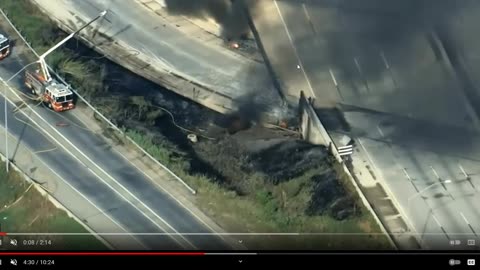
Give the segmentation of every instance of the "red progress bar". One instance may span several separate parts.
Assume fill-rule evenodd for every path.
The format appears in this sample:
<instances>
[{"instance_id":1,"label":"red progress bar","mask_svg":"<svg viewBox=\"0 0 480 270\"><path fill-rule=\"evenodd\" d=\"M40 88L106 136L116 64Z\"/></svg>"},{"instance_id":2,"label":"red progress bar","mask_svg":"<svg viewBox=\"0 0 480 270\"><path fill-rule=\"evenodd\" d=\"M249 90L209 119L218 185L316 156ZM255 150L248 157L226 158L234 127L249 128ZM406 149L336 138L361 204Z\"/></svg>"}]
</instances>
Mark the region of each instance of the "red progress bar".
<instances>
[{"instance_id":1,"label":"red progress bar","mask_svg":"<svg viewBox=\"0 0 480 270\"><path fill-rule=\"evenodd\" d=\"M7 236L7 233L5 232L0 232L0 236Z\"/></svg>"},{"instance_id":2,"label":"red progress bar","mask_svg":"<svg viewBox=\"0 0 480 270\"><path fill-rule=\"evenodd\" d=\"M205 252L0 252L0 256L4 255L9 256L13 255L18 256L32 256L36 255L41 256L84 256L134 256L138 255L145 256L200 256L205 255Z\"/></svg>"}]
</instances>

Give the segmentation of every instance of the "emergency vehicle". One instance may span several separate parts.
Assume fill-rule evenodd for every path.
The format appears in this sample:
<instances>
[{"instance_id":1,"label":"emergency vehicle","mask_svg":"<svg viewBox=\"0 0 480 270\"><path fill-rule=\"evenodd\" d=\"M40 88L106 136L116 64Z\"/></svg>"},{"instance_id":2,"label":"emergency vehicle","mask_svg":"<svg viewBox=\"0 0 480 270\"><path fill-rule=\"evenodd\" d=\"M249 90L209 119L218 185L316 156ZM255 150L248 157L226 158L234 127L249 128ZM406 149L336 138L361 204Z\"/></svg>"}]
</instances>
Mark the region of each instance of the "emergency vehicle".
<instances>
[{"instance_id":1,"label":"emergency vehicle","mask_svg":"<svg viewBox=\"0 0 480 270\"><path fill-rule=\"evenodd\" d=\"M39 68L35 70L27 70L25 74L25 85L31 90L33 95L38 95L44 103L51 109L58 112L69 110L74 108L73 99L73 92L67 87L63 84L54 79L47 80Z\"/></svg>"},{"instance_id":2,"label":"emergency vehicle","mask_svg":"<svg viewBox=\"0 0 480 270\"><path fill-rule=\"evenodd\" d=\"M26 69L24 81L25 85L31 90L34 95L38 95L43 102L50 108L58 112L69 110L74 108L73 99L73 92L65 85L59 82L51 77L45 60L45 57L72 38L78 33L87 27L96 20L106 15L107 11L106 10L101 12L98 16L77 30L66 37L61 41L41 55L39 57L38 63L40 67L33 70Z\"/></svg>"},{"instance_id":3,"label":"emergency vehicle","mask_svg":"<svg viewBox=\"0 0 480 270\"><path fill-rule=\"evenodd\" d=\"M1 60L8 56L10 52L10 42L8 38L5 35L1 34L0 35L0 60Z\"/></svg>"}]
</instances>

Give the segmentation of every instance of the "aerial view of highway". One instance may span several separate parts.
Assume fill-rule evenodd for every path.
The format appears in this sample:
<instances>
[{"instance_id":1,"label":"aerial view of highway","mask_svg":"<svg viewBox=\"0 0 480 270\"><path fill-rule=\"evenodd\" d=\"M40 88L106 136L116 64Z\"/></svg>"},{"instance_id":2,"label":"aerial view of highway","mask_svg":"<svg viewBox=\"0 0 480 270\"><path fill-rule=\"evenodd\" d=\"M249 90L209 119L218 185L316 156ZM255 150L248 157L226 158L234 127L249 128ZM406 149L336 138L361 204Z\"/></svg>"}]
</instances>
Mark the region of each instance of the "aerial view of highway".
<instances>
[{"instance_id":1,"label":"aerial view of highway","mask_svg":"<svg viewBox=\"0 0 480 270\"><path fill-rule=\"evenodd\" d=\"M30 112L2 115L2 121L9 123L8 128L13 136L17 136L35 152L50 147L53 140L62 146L41 154L42 160L47 163L54 174L67 181L58 184L55 191L60 197L71 195L63 189L73 189L97 208L100 214L104 215L113 222L120 232L139 233L161 233L160 235L132 236L133 240L123 244L130 248L157 249L198 249L220 249L229 248L228 244L216 236L206 236L208 240L201 240L203 247L197 246L199 243L182 235L165 235L165 233L192 232L207 232L212 229L193 213L185 210L179 201L155 185L151 179L119 152L108 148L108 143L98 136L89 128L90 124L83 121L75 115L73 110L61 114L53 113L55 110L46 110L50 105L49 101L44 101L48 106L33 106L29 107ZM14 76L28 63L24 63L19 55L21 50L12 50L11 54L2 62L1 71L2 77L13 87L23 88L23 76ZM39 134L38 128L32 127L31 121L41 124L42 128L49 129L48 136ZM6 102L6 112L14 112L16 104ZM61 89L57 94L54 88L47 88L43 91L51 92L58 99L61 95ZM57 124L66 121L73 123L67 127ZM46 84L40 81L30 83ZM132 187L132 179L136 180ZM43 72L49 73L47 68ZM178 223L171 225L172 221ZM16 153L9 152L12 156ZM169 213L160 213L164 211Z\"/></svg>"},{"instance_id":2,"label":"aerial view of highway","mask_svg":"<svg viewBox=\"0 0 480 270\"><path fill-rule=\"evenodd\" d=\"M478 43L475 33L480 7L475 1L435 0L372 0L354 1L298 0L146 0L117 1L99 0L4 0L0 4L0 98L0 153L5 164L0 170L0 192L13 198L0 202L0 231L12 241L17 237L28 249L29 237L55 238L69 234L37 221L44 211L27 199L31 188L15 191L28 184L70 219L63 224L71 235L96 237L74 242L80 250L87 246L118 250L240 250L257 249L479 250L480 244L480 85L477 81ZM20 202L33 213L21 214L15 208Z\"/></svg>"},{"instance_id":3,"label":"aerial view of highway","mask_svg":"<svg viewBox=\"0 0 480 270\"><path fill-rule=\"evenodd\" d=\"M275 43L290 43L292 54L291 62L276 68L281 81L304 80L303 84L295 83L296 88L287 91L302 91L315 98L319 115L324 116L324 125L334 138L336 133L347 134L356 139L356 147L364 153L357 158L366 160L376 176L378 182L382 182L395 198L399 211L410 225L409 229L425 247L441 249L451 247L450 239L467 245L468 239L475 239L480 229L478 225L479 184L478 171L479 165L478 113L465 88L465 78L460 76L445 46L444 34L450 36L453 42L463 43L446 28L450 22L460 29L456 17L473 20L471 12L467 15L463 14L473 2L455 5L453 1L439 1L434 4L427 1L364 1L356 3L345 1L334 3L330 1L284 1L273 1L272 9L278 13L279 23L283 25L283 32L269 37L262 41L265 47L272 46L270 52L275 59ZM297 71L298 77L292 78L298 64L302 67L302 72ZM264 25L259 21L259 29Z\"/></svg>"}]
</instances>

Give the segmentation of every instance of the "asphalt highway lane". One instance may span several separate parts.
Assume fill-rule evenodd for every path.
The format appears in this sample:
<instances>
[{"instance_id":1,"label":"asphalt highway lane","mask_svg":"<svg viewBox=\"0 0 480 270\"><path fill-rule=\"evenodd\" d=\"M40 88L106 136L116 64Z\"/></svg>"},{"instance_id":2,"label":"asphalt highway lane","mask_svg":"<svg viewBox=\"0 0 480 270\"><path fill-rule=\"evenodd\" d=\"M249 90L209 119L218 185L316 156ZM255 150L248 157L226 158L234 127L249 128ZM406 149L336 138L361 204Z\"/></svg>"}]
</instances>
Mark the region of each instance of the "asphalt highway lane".
<instances>
[{"instance_id":1,"label":"asphalt highway lane","mask_svg":"<svg viewBox=\"0 0 480 270\"><path fill-rule=\"evenodd\" d=\"M479 210L475 205L480 205L478 168L480 168L480 146L478 120L462 90L462 85L455 74L439 54L438 46L422 16L428 16L430 10L422 9L412 1L389 1L394 6L384 4L380 1L335 1L313 0L305 1L279 0L274 2L286 35L271 35L262 43L289 44L294 48L295 59L274 68L281 71L283 84L291 86L289 74L293 74L299 65L305 72L304 81L293 88L281 89L292 93L301 89L309 96L314 96L317 109L324 114L323 110L332 108L332 99L342 118L330 119L326 129L331 133L348 134L354 138L357 147L362 149L383 181L393 193L413 227L416 233L427 248L465 248L468 238L478 239ZM461 239L462 246L450 246L449 240ZM268 58L289 58L274 52ZM449 184L441 184L448 180Z\"/></svg>"},{"instance_id":2,"label":"asphalt highway lane","mask_svg":"<svg viewBox=\"0 0 480 270\"><path fill-rule=\"evenodd\" d=\"M119 223L131 233L172 233L177 235L169 236L134 236L146 249L221 249L230 248L221 238L216 235L191 213L176 201L168 194L161 190L137 168L111 148L105 140L93 132L75 116L75 110L62 113L55 113L40 105L36 106L30 101L30 105L46 122L40 120L31 113L40 125L50 125L50 133L58 139L65 149L59 146L57 150L40 154L43 159L60 175ZM42 149L47 145L45 137L30 127L24 128L24 124L14 119L12 113L13 107L9 106L9 129L18 136L33 149ZM0 75L5 81L23 67L26 63L15 53L0 63ZM14 88L26 91L20 76L9 82ZM210 235L196 235L180 236L181 233L210 233ZM64 140L55 134L55 129L69 140ZM57 125L59 123L67 123L67 126ZM71 152L77 159L73 158L67 151ZM77 146L76 150L71 144Z\"/></svg>"}]
</instances>

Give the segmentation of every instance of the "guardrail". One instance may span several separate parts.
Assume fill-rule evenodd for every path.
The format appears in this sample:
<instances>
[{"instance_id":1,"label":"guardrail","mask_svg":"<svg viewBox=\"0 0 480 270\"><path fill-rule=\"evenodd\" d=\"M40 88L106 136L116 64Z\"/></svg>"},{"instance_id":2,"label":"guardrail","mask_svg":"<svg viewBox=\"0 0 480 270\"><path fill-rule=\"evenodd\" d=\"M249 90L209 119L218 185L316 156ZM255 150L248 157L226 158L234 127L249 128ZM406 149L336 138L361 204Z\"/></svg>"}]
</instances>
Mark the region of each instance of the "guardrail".
<instances>
[{"instance_id":1,"label":"guardrail","mask_svg":"<svg viewBox=\"0 0 480 270\"><path fill-rule=\"evenodd\" d=\"M183 180L156 159L127 135L118 127L113 123L105 116L100 112L89 102L67 83L54 69L47 65L48 69L54 74L56 78L66 85L70 89L96 114L102 118L109 125L116 131L118 132L131 143L139 150L148 157L154 162L167 172L189 190L192 194L196 194L196 190L191 187ZM17 29L6 13L0 8L0 12L22 40L33 53L39 58L39 55L21 33L20 29Z\"/></svg>"},{"instance_id":2,"label":"guardrail","mask_svg":"<svg viewBox=\"0 0 480 270\"><path fill-rule=\"evenodd\" d=\"M370 203L364 194L362 190L346 165L343 159L340 155L335 144L321 122L312 106L311 100L306 98L302 90L301 95L299 102L299 109L301 118L308 117L310 121L307 121L308 125L307 128L310 128L310 126L314 126L317 130L321 137L321 141L327 146L329 151L341 165L344 172L354 187L360 198L362 202L368 210L372 215L384 234L386 235L390 244L397 249L399 248L392 237L388 232L383 223L380 219ZM318 140L313 143L319 144ZM302 132L303 135L303 129Z\"/></svg>"}]
</instances>

